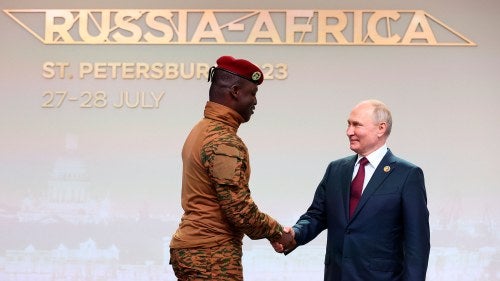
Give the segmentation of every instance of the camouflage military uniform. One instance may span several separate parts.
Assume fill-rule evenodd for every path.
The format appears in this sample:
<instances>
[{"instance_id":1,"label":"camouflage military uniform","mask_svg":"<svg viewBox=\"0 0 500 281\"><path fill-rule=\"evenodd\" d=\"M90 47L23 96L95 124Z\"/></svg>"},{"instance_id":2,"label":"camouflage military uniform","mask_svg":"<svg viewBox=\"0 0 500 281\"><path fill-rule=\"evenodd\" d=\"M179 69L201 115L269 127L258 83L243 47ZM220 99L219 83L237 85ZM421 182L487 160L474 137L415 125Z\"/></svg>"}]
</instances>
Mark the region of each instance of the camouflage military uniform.
<instances>
[{"instance_id":1,"label":"camouflage military uniform","mask_svg":"<svg viewBox=\"0 0 500 281\"><path fill-rule=\"evenodd\" d=\"M182 153L183 162L182 205L184 212L181 222L170 243L171 253L171 263L179 280L242 280L241 251L242 239L245 234L252 239L268 238L271 242L279 239L283 230L282 226L267 214L260 212L250 195L249 185L250 169L248 152L244 143L237 135L237 130L243 119L236 111L216 103L208 102L205 108L205 117L193 128L184 145Z\"/></svg>"},{"instance_id":2,"label":"camouflage military uniform","mask_svg":"<svg viewBox=\"0 0 500 281\"><path fill-rule=\"evenodd\" d=\"M178 279L183 281L202 280L232 281L243 280L242 264L241 263L242 251L240 243L229 243L208 248L195 247L197 248L173 249L170 250L172 266Z\"/></svg>"}]
</instances>

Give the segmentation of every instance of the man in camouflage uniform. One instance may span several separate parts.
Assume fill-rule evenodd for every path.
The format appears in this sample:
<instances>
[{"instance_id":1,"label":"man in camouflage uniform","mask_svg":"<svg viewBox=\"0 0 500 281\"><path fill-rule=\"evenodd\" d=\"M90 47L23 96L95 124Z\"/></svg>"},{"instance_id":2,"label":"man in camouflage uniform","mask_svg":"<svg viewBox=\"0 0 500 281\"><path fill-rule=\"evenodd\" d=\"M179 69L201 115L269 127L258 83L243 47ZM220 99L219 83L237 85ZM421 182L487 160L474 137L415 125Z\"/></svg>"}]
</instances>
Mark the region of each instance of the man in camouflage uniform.
<instances>
[{"instance_id":1,"label":"man in camouflage uniform","mask_svg":"<svg viewBox=\"0 0 500 281\"><path fill-rule=\"evenodd\" d=\"M249 121L257 103L256 94L259 86L263 81L263 73L258 67L246 60L223 56L217 60L217 66L210 69L209 78L212 82L209 93L209 100L205 106L204 117L192 130L186 140L182 151L183 169L181 205L184 211L180 224L170 243L171 263L178 280L228 280L232 281L243 280L242 263L242 241L245 234L252 239L266 238L272 242L288 243L292 238L275 219L260 211L252 199L249 188L250 168L248 151L244 143L237 135L237 129L241 123Z\"/></svg>"}]
</instances>

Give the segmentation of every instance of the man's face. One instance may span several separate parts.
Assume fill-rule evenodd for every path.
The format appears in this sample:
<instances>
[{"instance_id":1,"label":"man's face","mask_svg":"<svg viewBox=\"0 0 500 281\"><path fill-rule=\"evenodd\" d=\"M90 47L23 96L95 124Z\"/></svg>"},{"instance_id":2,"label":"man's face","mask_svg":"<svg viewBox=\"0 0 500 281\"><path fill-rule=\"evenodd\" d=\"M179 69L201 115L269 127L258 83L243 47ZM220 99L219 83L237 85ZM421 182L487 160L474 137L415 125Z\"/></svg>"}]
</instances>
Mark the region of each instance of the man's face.
<instances>
[{"instance_id":1,"label":"man's face","mask_svg":"<svg viewBox=\"0 0 500 281\"><path fill-rule=\"evenodd\" d=\"M238 90L238 97L237 101L236 110L244 119L245 122L249 121L252 114L254 113L255 107L257 103L257 99L256 95L258 90L258 86L252 82L246 81L242 83Z\"/></svg>"},{"instance_id":2,"label":"man's face","mask_svg":"<svg viewBox=\"0 0 500 281\"><path fill-rule=\"evenodd\" d=\"M385 132L385 123L380 124L375 122L373 114L373 106L366 103L362 103L355 107L350 113L348 121L348 127L346 133L348 137L350 145L350 149L363 156L366 156L380 147L385 143L385 139L383 136Z\"/></svg>"}]
</instances>

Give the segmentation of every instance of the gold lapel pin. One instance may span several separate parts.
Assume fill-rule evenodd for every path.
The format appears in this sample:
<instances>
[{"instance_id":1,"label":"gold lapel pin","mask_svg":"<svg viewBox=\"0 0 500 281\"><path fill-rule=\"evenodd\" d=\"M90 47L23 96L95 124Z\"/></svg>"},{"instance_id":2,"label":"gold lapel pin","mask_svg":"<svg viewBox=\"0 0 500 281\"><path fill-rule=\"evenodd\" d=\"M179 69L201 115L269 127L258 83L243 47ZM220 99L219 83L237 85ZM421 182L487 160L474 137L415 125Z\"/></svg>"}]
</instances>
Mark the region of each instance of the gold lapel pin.
<instances>
[{"instance_id":1,"label":"gold lapel pin","mask_svg":"<svg viewBox=\"0 0 500 281\"><path fill-rule=\"evenodd\" d=\"M383 172L387 172L386 173L390 171L391 170L390 166L385 166L383 170L385 171Z\"/></svg>"}]
</instances>

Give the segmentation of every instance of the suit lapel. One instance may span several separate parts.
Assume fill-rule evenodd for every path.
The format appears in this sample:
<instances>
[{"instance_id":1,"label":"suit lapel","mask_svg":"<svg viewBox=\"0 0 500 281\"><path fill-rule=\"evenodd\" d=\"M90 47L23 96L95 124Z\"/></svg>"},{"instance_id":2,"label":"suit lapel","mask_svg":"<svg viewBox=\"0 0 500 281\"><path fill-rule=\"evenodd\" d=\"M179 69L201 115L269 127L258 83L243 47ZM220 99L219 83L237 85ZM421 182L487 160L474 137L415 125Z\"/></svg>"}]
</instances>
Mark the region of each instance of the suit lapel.
<instances>
[{"instance_id":1,"label":"suit lapel","mask_svg":"<svg viewBox=\"0 0 500 281\"><path fill-rule=\"evenodd\" d=\"M367 201L373 194L381 185L388 176L394 171L395 167L395 158L389 149L381 162L380 162L362 194L362 195L354 213L352 219L354 219L357 215L363 208Z\"/></svg>"}]
</instances>

